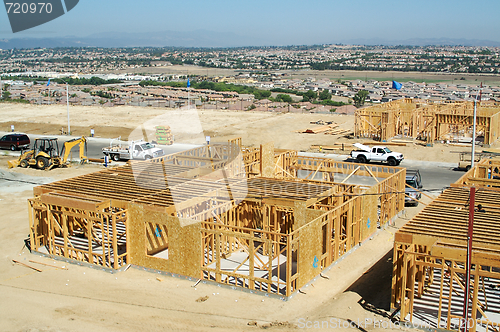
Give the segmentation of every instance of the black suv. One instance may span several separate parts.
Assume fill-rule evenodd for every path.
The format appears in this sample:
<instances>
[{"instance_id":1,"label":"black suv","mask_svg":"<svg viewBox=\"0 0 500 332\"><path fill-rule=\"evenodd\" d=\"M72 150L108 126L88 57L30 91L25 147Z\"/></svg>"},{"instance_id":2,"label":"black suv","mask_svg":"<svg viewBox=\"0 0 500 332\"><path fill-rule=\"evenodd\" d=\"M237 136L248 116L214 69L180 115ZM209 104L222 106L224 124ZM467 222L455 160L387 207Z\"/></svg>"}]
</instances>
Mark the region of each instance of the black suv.
<instances>
[{"instance_id":1,"label":"black suv","mask_svg":"<svg viewBox=\"0 0 500 332\"><path fill-rule=\"evenodd\" d=\"M24 149L29 148L30 142L30 141L29 137L25 134L7 134L0 138L0 148L6 149L5 148L9 149L13 151L20 149Z\"/></svg>"}]
</instances>

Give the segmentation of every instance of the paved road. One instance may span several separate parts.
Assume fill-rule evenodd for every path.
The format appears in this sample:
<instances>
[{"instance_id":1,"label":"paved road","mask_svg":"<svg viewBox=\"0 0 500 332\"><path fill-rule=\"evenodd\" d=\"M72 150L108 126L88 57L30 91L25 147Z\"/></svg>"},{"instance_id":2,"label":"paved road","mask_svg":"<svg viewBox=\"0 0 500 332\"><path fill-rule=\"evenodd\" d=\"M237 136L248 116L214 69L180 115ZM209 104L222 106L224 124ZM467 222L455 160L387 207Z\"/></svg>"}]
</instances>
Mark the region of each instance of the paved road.
<instances>
[{"instance_id":1,"label":"paved road","mask_svg":"<svg viewBox=\"0 0 500 332\"><path fill-rule=\"evenodd\" d=\"M441 190L457 180L465 173L465 172L456 170L457 164L455 163L431 162L405 159L400 166L409 169L419 169L421 173L424 190L434 190L432 193L439 194ZM103 158L102 148L114 144L120 143L121 141L104 138L89 137L87 147L87 156L90 158ZM194 148L200 145L174 143L172 146L157 146L164 150L165 154L169 154ZM330 158L339 161L351 161L344 155L318 153L302 153L299 155L312 156L318 156ZM63 143L75 137L61 136L49 136L58 138L59 146L60 150ZM357 180L367 185L372 185L371 180L364 177ZM41 135L27 134L32 142L37 138L44 137ZM370 163L374 165L386 165L381 163ZM341 175L335 180L342 181ZM356 181L356 177L354 176L349 180ZM0 132L1 137L8 132ZM78 155L75 147L73 155ZM121 142L123 145L127 142Z\"/></svg>"},{"instance_id":2,"label":"paved road","mask_svg":"<svg viewBox=\"0 0 500 332\"><path fill-rule=\"evenodd\" d=\"M110 146L110 144L118 144L127 145L127 141L120 141L116 139L101 138L91 137L87 137L87 157L92 158L103 158L102 148L105 147ZM169 146L165 146L159 145L158 147L164 150L165 154L169 154L194 148L200 145L174 143L174 144ZM42 137L54 137L58 138L59 150L61 150L64 143L65 142L74 138L79 138L77 137L73 137L57 135L40 135L28 134L32 144L30 145L32 146L35 139ZM78 156L78 149L76 146L73 150L73 155ZM6 132L0 132L0 137L8 133Z\"/></svg>"}]
</instances>

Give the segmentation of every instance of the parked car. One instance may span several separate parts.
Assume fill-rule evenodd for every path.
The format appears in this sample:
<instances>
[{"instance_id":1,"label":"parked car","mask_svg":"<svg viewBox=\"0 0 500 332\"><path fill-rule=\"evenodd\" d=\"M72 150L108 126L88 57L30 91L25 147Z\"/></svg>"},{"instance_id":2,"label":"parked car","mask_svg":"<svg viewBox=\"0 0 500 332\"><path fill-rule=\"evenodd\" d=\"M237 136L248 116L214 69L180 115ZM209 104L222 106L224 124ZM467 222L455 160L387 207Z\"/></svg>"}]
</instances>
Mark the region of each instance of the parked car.
<instances>
[{"instance_id":1,"label":"parked car","mask_svg":"<svg viewBox=\"0 0 500 332\"><path fill-rule=\"evenodd\" d=\"M29 137L25 134L13 133L15 134L7 134L0 138L0 148L7 149L9 149L13 151L18 150L25 149L29 148L30 142L30 141Z\"/></svg>"},{"instance_id":2,"label":"parked car","mask_svg":"<svg viewBox=\"0 0 500 332\"><path fill-rule=\"evenodd\" d=\"M352 159L356 159L360 163L367 163L371 161L386 162L391 166L396 166L400 164L404 158L402 153L393 152L385 146L374 146L371 148L367 146L360 143L356 143L352 144L359 150L353 150L350 155Z\"/></svg>"},{"instance_id":3,"label":"parked car","mask_svg":"<svg viewBox=\"0 0 500 332\"><path fill-rule=\"evenodd\" d=\"M420 200L422 194L417 190L423 188L421 177L419 170L410 170L406 169L406 183L408 186L405 186L405 205L407 206L411 205L417 207L419 202L413 199ZM409 186L413 188L407 187Z\"/></svg>"}]
</instances>

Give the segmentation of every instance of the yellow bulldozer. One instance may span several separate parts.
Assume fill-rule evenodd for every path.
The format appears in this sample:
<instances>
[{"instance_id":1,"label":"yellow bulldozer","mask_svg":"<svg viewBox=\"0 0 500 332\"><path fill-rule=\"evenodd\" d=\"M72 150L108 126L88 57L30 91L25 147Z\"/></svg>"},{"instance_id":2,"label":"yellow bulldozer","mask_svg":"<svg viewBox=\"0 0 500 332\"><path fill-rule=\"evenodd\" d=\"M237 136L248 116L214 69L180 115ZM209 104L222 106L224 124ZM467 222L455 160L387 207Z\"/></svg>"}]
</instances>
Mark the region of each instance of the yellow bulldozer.
<instances>
[{"instance_id":1,"label":"yellow bulldozer","mask_svg":"<svg viewBox=\"0 0 500 332\"><path fill-rule=\"evenodd\" d=\"M33 149L25 152L21 152L21 156L15 160L8 161L9 168L17 167L19 166L24 168L29 167L35 167L42 170L49 170L55 167L64 167L69 164L68 159L72 148L78 145L80 158L81 163L89 162L85 152L86 146L86 140L85 136L80 138L71 140L64 143L60 155L59 152L59 148L57 138L36 138L34 144Z\"/></svg>"}]
</instances>

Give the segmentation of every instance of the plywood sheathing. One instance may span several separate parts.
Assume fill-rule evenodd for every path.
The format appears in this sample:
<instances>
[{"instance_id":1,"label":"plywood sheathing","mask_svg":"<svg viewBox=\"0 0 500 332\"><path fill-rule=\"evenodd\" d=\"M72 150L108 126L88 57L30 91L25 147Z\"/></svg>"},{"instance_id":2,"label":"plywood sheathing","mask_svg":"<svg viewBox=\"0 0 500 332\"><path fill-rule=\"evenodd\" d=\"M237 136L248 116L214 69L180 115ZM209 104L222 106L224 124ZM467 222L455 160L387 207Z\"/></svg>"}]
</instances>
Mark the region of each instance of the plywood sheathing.
<instances>
[{"instance_id":1,"label":"plywood sheathing","mask_svg":"<svg viewBox=\"0 0 500 332\"><path fill-rule=\"evenodd\" d=\"M202 258L201 251L196 249L201 248L200 223L196 223L183 227L180 222L179 218L162 213L145 210L142 205L136 204L131 204L129 210L130 240L130 263L136 265L169 272L195 278L199 278L201 273L200 263ZM147 254L147 241L153 241L155 237L160 237L165 236L165 227L168 240L168 247L163 249L168 249L168 259L160 258ZM149 223L164 226L154 230L154 232L147 228Z\"/></svg>"},{"instance_id":2,"label":"plywood sheathing","mask_svg":"<svg viewBox=\"0 0 500 332\"><path fill-rule=\"evenodd\" d=\"M270 143L262 144L260 147L260 168L261 166L260 174L262 177L269 178L274 178L275 172L274 144L271 141Z\"/></svg>"}]
</instances>

